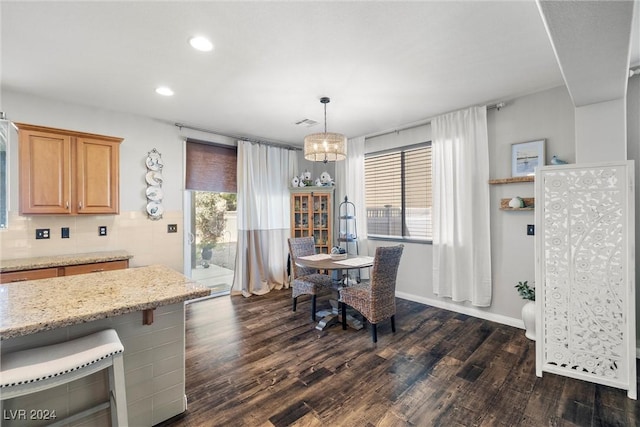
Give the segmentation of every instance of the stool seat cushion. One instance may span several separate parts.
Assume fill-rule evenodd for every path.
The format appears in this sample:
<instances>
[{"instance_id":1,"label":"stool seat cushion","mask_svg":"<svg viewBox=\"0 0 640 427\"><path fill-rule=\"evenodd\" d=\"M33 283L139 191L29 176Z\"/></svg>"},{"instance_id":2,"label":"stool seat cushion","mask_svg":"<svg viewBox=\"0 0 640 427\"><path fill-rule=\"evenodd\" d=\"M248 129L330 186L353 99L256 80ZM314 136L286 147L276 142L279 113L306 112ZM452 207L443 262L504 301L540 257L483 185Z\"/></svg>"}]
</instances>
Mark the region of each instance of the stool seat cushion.
<instances>
[{"instance_id":1,"label":"stool seat cushion","mask_svg":"<svg viewBox=\"0 0 640 427\"><path fill-rule=\"evenodd\" d=\"M2 355L0 362L0 389L40 381L69 373L85 367L124 351L123 347L115 330L109 329L83 337L57 344L19 351Z\"/></svg>"}]
</instances>

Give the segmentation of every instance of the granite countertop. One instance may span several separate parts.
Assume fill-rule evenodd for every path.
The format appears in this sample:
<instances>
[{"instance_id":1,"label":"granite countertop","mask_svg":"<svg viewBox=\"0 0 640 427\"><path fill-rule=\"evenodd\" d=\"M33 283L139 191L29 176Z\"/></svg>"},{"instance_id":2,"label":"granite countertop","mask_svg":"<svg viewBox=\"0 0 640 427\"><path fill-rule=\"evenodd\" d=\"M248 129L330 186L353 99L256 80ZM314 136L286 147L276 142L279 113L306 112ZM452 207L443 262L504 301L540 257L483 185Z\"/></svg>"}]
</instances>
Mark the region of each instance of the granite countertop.
<instances>
[{"instance_id":1,"label":"granite countertop","mask_svg":"<svg viewBox=\"0 0 640 427\"><path fill-rule=\"evenodd\" d=\"M125 251L106 251L104 252L98 252L64 255L38 257L14 259L4 259L0 260L0 273L29 270L34 269L56 267L113 261L130 259L134 257Z\"/></svg>"},{"instance_id":2,"label":"granite countertop","mask_svg":"<svg viewBox=\"0 0 640 427\"><path fill-rule=\"evenodd\" d=\"M151 266L27 281L7 284L0 286L0 340L16 337L120 315L136 311L141 311L210 295L210 290L174 270L162 265Z\"/></svg>"}]
</instances>

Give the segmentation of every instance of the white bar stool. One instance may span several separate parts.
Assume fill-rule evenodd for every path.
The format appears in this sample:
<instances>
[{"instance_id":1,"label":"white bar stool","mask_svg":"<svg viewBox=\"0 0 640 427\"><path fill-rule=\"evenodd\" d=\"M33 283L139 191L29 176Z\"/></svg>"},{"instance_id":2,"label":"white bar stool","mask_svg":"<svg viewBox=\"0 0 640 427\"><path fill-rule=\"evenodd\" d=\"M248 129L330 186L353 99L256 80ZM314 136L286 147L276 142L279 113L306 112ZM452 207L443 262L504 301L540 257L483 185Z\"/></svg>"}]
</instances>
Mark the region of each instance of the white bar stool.
<instances>
[{"instance_id":1,"label":"white bar stool","mask_svg":"<svg viewBox=\"0 0 640 427\"><path fill-rule=\"evenodd\" d=\"M52 426L59 426L85 417L101 410L111 407L111 416L112 426L128 426L128 421L123 359L124 348L115 330L109 329L83 337L57 344L4 354L0 361L0 402L9 399L33 393L55 387L89 375L104 369L109 369L109 383L110 395L108 401L55 422Z\"/></svg>"}]
</instances>

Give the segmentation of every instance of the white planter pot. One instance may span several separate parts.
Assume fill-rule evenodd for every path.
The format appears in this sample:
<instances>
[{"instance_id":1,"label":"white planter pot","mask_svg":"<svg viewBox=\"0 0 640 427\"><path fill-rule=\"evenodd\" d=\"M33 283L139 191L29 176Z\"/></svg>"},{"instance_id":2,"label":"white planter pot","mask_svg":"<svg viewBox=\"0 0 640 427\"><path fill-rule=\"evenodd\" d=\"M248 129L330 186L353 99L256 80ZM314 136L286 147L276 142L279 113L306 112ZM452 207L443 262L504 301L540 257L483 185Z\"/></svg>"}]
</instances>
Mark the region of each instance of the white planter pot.
<instances>
[{"instance_id":1,"label":"white planter pot","mask_svg":"<svg viewBox=\"0 0 640 427\"><path fill-rule=\"evenodd\" d=\"M530 339L536 341L536 329L535 331L536 323L536 306L534 301L528 301L523 307L521 313L522 317L525 327L525 336Z\"/></svg>"}]
</instances>

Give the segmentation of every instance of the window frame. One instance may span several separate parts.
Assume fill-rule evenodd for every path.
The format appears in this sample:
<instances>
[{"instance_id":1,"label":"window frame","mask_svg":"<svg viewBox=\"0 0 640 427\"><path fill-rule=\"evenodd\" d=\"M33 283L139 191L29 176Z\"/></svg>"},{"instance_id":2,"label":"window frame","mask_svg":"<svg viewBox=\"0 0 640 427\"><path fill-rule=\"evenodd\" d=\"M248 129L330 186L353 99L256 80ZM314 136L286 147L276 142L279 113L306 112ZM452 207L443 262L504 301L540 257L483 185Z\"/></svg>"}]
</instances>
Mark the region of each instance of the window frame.
<instances>
[{"instance_id":1,"label":"window frame","mask_svg":"<svg viewBox=\"0 0 640 427\"><path fill-rule=\"evenodd\" d=\"M376 151L365 154L365 160L370 157L374 157L394 153L401 153L401 190L401 208L402 212L401 225L401 229L403 233L406 228L406 199L405 170L405 152L419 148L426 147L432 147L432 140L428 141L381 150ZM367 239L374 241L384 241L433 245L433 227L431 230L431 235L429 239L420 239L403 236L395 236L371 235L367 226ZM365 201L366 199L366 177L365 179ZM432 158L431 170L433 171L433 160ZM365 167L365 176L366 174L366 165ZM430 193L433 194L433 189Z\"/></svg>"}]
</instances>

